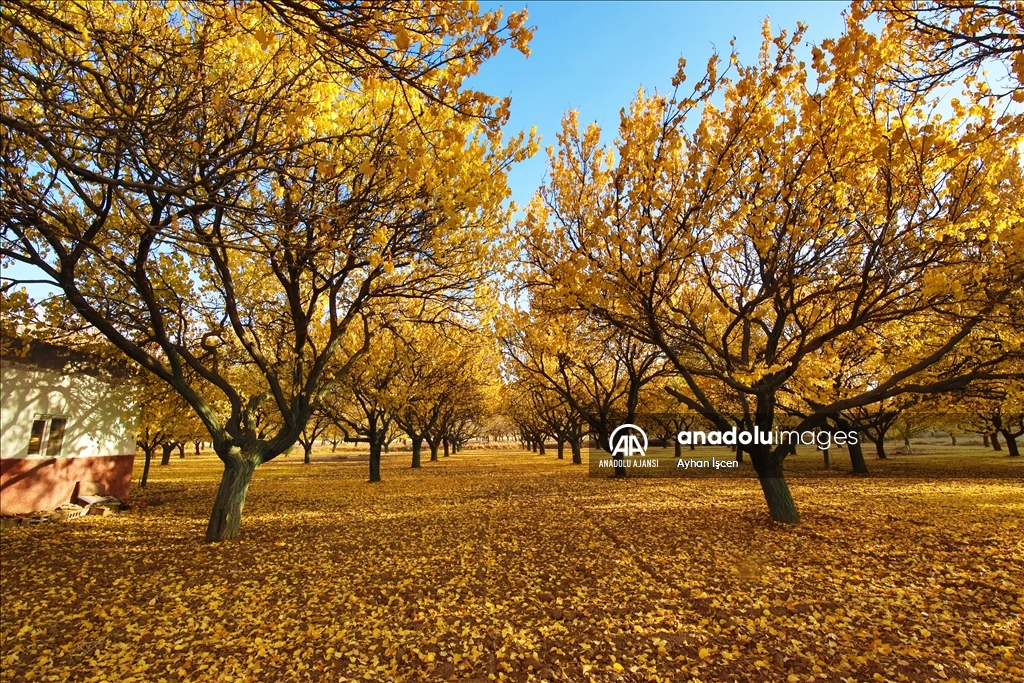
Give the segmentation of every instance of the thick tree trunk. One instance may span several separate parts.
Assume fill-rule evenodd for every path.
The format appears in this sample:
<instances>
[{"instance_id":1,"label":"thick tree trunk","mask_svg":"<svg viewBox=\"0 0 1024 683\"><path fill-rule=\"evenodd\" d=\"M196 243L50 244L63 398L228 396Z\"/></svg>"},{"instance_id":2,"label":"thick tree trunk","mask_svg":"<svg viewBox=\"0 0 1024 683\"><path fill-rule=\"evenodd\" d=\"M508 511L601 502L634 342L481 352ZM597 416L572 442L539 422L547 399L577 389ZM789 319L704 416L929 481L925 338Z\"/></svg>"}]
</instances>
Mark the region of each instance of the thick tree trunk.
<instances>
[{"instance_id":1,"label":"thick tree trunk","mask_svg":"<svg viewBox=\"0 0 1024 683\"><path fill-rule=\"evenodd\" d=\"M310 464L311 458L311 453L313 446L313 442L311 441L307 444L303 442L304 458L304 464Z\"/></svg>"},{"instance_id":2,"label":"thick tree trunk","mask_svg":"<svg viewBox=\"0 0 1024 683\"><path fill-rule=\"evenodd\" d=\"M171 454L176 446L172 443L165 443L161 444L162 454L160 465L163 466L168 466L170 461Z\"/></svg>"},{"instance_id":3,"label":"thick tree trunk","mask_svg":"<svg viewBox=\"0 0 1024 683\"><path fill-rule=\"evenodd\" d=\"M680 459L682 454L682 446L680 443L678 438L673 439L674 447L674 456L676 459Z\"/></svg>"},{"instance_id":4,"label":"thick tree trunk","mask_svg":"<svg viewBox=\"0 0 1024 683\"><path fill-rule=\"evenodd\" d=\"M904 436L904 444L905 448L909 451L911 447L910 440L908 436Z\"/></svg>"},{"instance_id":5,"label":"thick tree trunk","mask_svg":"<svg viewBox=\"0 0 1024 683\"><path fill-rule=\"evenodd\" d=\"M443 457L450 457L450 446L448 437L442 438L443 450Z\"/></svg>"},{"instance_id":6,"label":"thick tree trunk","mask_svg":"<svg viewBox=\"0 0 1024 683\"><path fill-rule=\"evenodd\" d=\"M195 441L194 444L194 454L197 456L201 455L200 454L200 448L201 442L199 441Z\"/></svg>"},{"instance_id":7,"label":"thick tree trunk","mask_svg":"<svg viewBox=\"0 0 1024 683\"><path fill-rule=\"evenodd\" d=\"M989 442L989 438L987 434L983 434L983 445L986 449L990 446Z\"/></svg>"},{"instance_id":8,"label":"thick tree trunk","mask_svg":"<svg viewBox=\"0 0 1024 683\"><path fill-rule=\"evenodd\" d=\"M790 491L784 477L781 463L769 452L767 447L760 447L751 453L751 458L765 497L771 517L774 521L784 523L798 523L800 518Z\"/></svg>"},{"instance_id":9,"label":"thick tree trunk","mask_svg":"<svg viewBox=\"0 0 1024 683\"><path fill-rule=\"evenodd\" d=\"M993 450L1000 452L1002 451L1002 447L999 438L999 432L998 431L991 433L991 442Z\"/></svg>"},{"instance_id":10,"label":"thick tree trunk","mask_svg":"<svg viewBox=\"0 0 1024 683\"><path fill-rule=\"evenodd\" d=\"M836 423L837 427L840 431L844 431L857 437L856 442L848 441L846 445L851 461L852 469L855 474L869 474L864 457L860 436L852 429L852 425L843 418L837 418Z\"/></svg>"},{"instance_id":11,"label":"thick tree trunk","mask_svg":"<svg viewBox=\"0 0 1024 683\"><path fill-rule=\"evenodd\" d=\"M950 432L951 444L953 446L957 446L957 443L956 434L952 432Z\"/></svg>"},{"instance_id":12,"label":"thick tree trunk","mask_svg":"<svg viewBox=\"0 0 1024 683\"><path fill-rule=\"evenodd\" d=\"M876 453L878 459L887 459L887 455L885 450L884 441L884 437L880 437L875 441Z\"/></svg>"},{"instance_id":13,"label":"thick tree trunk","mask_svg":"<svg viewBox=\"0 0 1024 683\"><path fill-rule=\"evenodd\" d=\"M179 442L176 446L179 452L179 459L185 459L185 442Z\"/></svg>"},{"instance_id":14,"label":"thick tree trunk","mask_svg":"<svg viewBox=\"0 0 1024 683\"><path fill-rule=\"evenodd\" d=\"M824 468L827 470L830 470L830 449L826 448L823 448L822 451Z\"/></svg>"},{"instance_id":15,"label":"thick tree trunk","mask_svg":"<svg viewBox=\"0 0 1024 683\"><path fill-rule=\"evenodd\" d=\"M864 456L862 447L858 439L858 443L848 443L847 447L849 452L853 472L857 474L868 474L868 470Z\"/></svg>"},{"instance_id":16,"label":"thick tree trunk","mask_svg":"<svg viewBox=\"0 0 1024 683\"><path fill-rule=\"evenodd\" d=\"M538 439L538 454L542 456L546 454L545 439Z\"/></svg>"},{"instance_id":17,"label":"thick tree trunk","mask_svg":"<svg viewBox=\"0 0 1024 683\"><path fill-rule=\"evenodd\" d=\"M416 468L421 468L421 456L423 437L414 437L412 440L412 461L411 468L418 469Z\"/></svg>"},{"instance_id":18,"label":"thick tree trunk","mask_svg":"<svg viewBox=\"0 0 1024 683\"><path fill-rule=\"evenodd\" d=\"M735 448L736 456L736 461L742 463L743 461L743 457L744 449L742 445L737 444Z\"/></svg>"},{"instance_id":19,"label":"thick tree trunk","mask_svg":"<svg viewBox=\"0 0 1024 683\"><path fill-rule=\"evenodd\" d=\"M382 445L371 438L370 448L369 471L369 483L381 482L381 457Z\"/></svg>"},{"instance_id":20,"label":"thick tree trunk","mask_svg":"<svg viewBox=\"0 0 1024 683\"><path fill-rule=\"evenodd\" d=\"M564 452L565 440L557 440L557 459L562 460L564 459Z\"/></svg>"},{"instance_id":21,"label":"thick tree trunk","mask_svg":"<svg viewBox=\"0 0 1024 683\"><path fill-rule=\"evenodd\" d=\"M238 536L244 502L251 479L257 465L257 459L251 455L248 460L240 456L225 461L225 467L205 537L208 542L219 542L233 539Z\"/></svg>"},{"instance_id":22,"label":"thick tree trunk","mask_svg":"<svg viewBox=\"0 0 1024 683\"><path fill-rule=\"evenodd\" d=\"M570 445L572 454L572 463L577 465L582 464L581 444L579 439L575 439L570 441Z\"/></svg>"},{"instance_id":23,"label":"thick tree trunk","mask_svg":"<svg viewBox=\"0 0 1024 683\"><path fill-rule=\"evenodd\" d=\"M430 461L434 462L438 461L439 442L433 441L427 441L430 449Z\"/></svg>"},{"instance_id":24,"label":"thick tree trunk","mask_svg":"<svg viewBox=\"0 0 1024 683\"><path fill-rule=\"evenodd\" d=\"M148 478L153 454L155 450L155 447L151 448L144 448L145 457L144 462L144 467L140 483L140 488L146 488L148 483Z\"/></svg>"},{"instance_id":25,"label":"thick tree trunk","mask_svg":"<svg viewBox=\"0 0 1024 683\"><path fill-rule=\"evenodd\" d=\"M1020 457L1020 452L1014 436L1008 429L1003 429L1001 432L1005 438L1010 457Z\"/></svg>"}]
</instances>

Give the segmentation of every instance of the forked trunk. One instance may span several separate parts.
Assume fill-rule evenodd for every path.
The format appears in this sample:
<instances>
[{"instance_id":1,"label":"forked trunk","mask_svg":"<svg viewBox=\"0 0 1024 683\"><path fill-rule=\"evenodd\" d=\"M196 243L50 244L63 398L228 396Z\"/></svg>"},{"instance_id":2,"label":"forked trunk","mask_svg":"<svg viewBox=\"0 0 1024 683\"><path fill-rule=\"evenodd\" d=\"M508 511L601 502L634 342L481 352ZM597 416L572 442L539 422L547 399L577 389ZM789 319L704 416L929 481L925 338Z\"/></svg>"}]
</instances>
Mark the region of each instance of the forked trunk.
<instances>
[{"instance_id":1,"label":"forked trunk","mask_svg":"<svg viewBox=\"0 0 1024 683\"><path fill-rule=\"evenodd\" d=\"M311 453L313 446L313 442L311 441L307 444L303 442L304 456L304 464L310 464L311 458Z\"/></svg>"},{"instance_id":2,"label":"forked trunk","mask_svg":"<svg viewBox=\"0 0 1024 683\"><path fill-rule=\"evenodd\" d=\"M238 536L244 502L251 479L257 465L258 458L251 456L245 457L239 456L225 461L225 467L207 529L206 542L219 542L233 539Z\"/></svg>"},{"instance_id":3,"label":"forked trunk","mask_svg":"<svg viewBox=\"0 0 1024 683\"><path fill-rule=\"evenodd\" d=\"M411 468L421 468L421 455L423 438L412 438L412 461Z\"/></svg>"}]
</instances>

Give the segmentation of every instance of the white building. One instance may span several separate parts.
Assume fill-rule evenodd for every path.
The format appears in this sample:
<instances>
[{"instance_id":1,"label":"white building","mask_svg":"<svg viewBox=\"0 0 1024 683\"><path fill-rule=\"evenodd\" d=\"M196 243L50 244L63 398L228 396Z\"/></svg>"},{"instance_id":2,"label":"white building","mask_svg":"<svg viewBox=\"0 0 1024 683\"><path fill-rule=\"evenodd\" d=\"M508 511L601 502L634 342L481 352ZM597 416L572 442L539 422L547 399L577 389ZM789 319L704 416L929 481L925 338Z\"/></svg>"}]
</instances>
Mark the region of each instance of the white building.
<instances>
[{"instance_id":1,"label":"white building","mask_svg":"<svg viewBox=\"0 0 1024 683\"><path fill-rule=\"evenodd\" d=\"M78 482L94 482L100 484L107 494L125 496L130 486L135 450L134 430L137 412L126 374L91 355L34 340L29 344L8 344L0 360L0 513L13 514L50 509L72 500Z\"/></svg>"}]
</instances>

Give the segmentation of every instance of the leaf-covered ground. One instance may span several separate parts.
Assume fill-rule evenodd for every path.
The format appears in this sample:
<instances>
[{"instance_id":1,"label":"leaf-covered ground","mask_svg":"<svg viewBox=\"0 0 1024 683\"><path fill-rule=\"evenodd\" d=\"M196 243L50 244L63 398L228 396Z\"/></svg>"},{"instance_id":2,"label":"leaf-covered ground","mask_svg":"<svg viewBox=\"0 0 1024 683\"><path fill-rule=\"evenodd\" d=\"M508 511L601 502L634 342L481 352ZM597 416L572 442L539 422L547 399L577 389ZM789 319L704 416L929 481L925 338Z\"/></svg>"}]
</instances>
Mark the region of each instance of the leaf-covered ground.
<instances>
[{"instance_id":1,"label":"leaf-covered ground","mask_svg":"<svg viewBox=\"0 0 1024 683\"><path fill-rule=\"evenodd\" d=\"M2 681L489 681L828 681L1021 680L1024 656L1024 495L1015 461L986 458L987 478L949 478L972 470L944 458L919 466L915 480L881 474L865 480L838 472L804 477L796 460L792 488L805 521L794 527L768 522L758 484L749 479L611 481L586 478L585 468L527 453L463 453L412 472L400 455L385 460L384 484L365 484L365 463L276 461L258 470L246 506L241 541L210 546L201 540L221 467L209 456L155 468L145 497L151 505L114 517L89 517L58 525L7 530L2 535Z\"/></svg>"}]
</instances>

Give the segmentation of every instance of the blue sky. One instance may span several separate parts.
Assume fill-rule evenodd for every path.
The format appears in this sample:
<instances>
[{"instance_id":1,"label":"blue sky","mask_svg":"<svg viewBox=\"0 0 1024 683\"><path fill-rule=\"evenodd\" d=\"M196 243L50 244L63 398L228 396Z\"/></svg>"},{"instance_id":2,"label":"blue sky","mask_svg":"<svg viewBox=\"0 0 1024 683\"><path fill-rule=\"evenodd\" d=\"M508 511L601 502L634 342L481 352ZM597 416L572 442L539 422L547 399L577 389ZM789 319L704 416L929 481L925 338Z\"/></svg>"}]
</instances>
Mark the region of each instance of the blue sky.
<instances>
[{"instance_id":1,"label":"blue sky","mask_svg":"<svg viewBox=\"0 0 1024 683\"><path fill-rule=\"evenodd\" d=\"M554 143L565 110L579 109L581 125L595 121L602 127L606 143L614 139L621 109L627 106L641 84L646 90L668 91L679 57L687 59L688 83L697 80L714 48L727 57L733 37L742 63L755 61L760 46L762 21L769 16L774 31L794 29L798 21L808 24L807 43L841 35L847 2L539 2L522 3L494 2L481 4L486 11L502 5L507 13L527 8L530 16L529 24L537 27L528 60L514 50L504 49L471 80L470 86L496 96L511 96L512 106L508 131L528 130L534 124L542 137L542 152L513 170L510 179L514 202L524 207L543 179L547 158L543 148Z\"/></svg>"}]
</instances>

